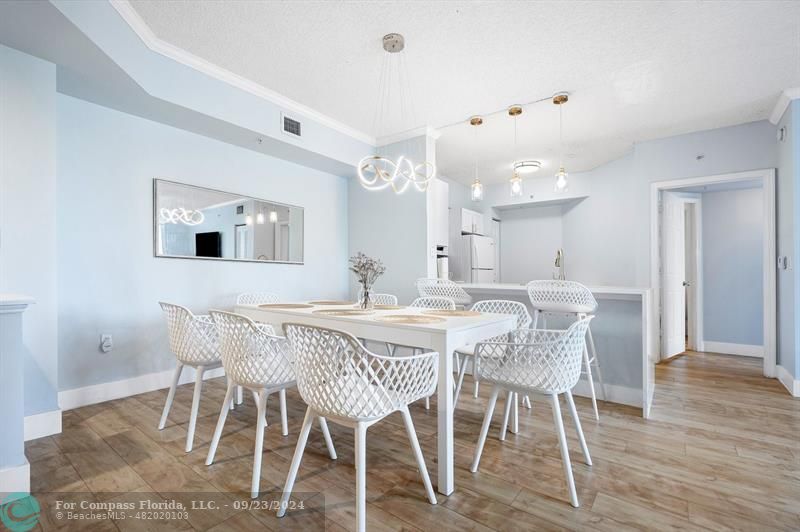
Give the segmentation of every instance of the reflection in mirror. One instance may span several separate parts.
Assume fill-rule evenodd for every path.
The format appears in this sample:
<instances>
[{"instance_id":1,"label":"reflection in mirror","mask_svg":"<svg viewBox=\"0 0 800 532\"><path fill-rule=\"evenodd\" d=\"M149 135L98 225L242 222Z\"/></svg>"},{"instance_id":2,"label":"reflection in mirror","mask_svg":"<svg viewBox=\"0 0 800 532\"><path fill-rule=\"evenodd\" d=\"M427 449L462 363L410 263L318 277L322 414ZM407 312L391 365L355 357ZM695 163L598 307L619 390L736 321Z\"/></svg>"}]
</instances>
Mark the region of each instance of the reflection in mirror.
<instances>
[{"instance_id":1,"label":"reflection in mirror","mask_svg":"<svg viewBox=\"0 0 800 532\"><path fill-rule=\"evenodd\" d=\"M262 200L219 191L156 179L154 183L154 232L156 256L303 263L304 212L302 208Z\"/></svg>"}]
</instances>

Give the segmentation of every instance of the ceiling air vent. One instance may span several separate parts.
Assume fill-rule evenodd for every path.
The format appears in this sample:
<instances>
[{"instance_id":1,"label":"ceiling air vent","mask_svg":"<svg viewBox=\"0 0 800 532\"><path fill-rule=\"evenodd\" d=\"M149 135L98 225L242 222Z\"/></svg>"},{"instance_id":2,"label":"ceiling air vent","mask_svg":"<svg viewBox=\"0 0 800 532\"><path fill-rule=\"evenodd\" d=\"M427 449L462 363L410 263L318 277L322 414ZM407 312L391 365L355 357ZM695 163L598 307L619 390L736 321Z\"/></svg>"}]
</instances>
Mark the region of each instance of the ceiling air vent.
<instances>
[{"instance_id":1,"label":"ceiling air vent","mask_svg":"<svg viewBox=\"0 0 800 532\"><path fill-rule=\"evenodd\" d=\"M301 122L293 119L283 114L282 115L282 131L287 134L297 137L302 137L301 128Z\"/></svg>"}]
</instances>

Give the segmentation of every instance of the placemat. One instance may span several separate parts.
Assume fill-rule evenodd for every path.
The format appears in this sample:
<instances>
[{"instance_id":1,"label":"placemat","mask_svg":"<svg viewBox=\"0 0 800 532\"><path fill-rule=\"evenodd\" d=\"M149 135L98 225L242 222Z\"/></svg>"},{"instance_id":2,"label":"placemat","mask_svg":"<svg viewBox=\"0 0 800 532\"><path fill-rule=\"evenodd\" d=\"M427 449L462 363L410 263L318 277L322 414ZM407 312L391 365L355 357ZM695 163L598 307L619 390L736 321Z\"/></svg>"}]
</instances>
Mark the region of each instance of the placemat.
<instances>
[{"instance_id":1,"label":"placemat","mask_svg":"<svg viewBox=\"0 0 800 532\"><path fill-rule=\"evenodd\" d=\"M439 323L447 321L443 318L435 316L411 315L386 315L374 318L378 321L402 324L428 324Z\"/></svg>"}]
</instances>

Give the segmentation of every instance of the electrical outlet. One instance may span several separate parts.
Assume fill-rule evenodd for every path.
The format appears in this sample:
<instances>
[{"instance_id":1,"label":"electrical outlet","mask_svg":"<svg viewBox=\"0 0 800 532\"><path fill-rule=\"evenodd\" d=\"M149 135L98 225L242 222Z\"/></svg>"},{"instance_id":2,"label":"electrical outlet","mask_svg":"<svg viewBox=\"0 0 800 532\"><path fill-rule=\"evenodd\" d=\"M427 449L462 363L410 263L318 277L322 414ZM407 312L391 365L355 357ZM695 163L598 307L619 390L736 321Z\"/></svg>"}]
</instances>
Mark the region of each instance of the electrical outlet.
<instances>
[{"instance_id":1,"label":"electrical outlet","mask_svg":"<svg viewBox=\"0 0 800 532\"><path fill-rule=\"evenodd\" d=\"M110 352L113 348L113 339L111 334L102 334L100 340L100 350L104 353Z\"/></svg>"}]
</instances>

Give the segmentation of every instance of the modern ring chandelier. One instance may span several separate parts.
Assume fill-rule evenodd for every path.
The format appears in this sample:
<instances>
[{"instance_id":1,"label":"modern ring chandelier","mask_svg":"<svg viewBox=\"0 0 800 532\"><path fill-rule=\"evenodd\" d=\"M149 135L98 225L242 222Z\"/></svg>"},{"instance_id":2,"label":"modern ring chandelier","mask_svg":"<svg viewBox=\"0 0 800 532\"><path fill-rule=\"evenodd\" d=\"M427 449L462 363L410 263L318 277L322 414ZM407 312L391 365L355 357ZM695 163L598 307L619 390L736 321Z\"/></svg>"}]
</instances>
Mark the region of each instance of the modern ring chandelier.
<instances>
[{"instance_id":1,"label":"modern ring chandelier","mask_svg":"<svg viewBox=\"0 0 800 532\"><path fill-rule=\"evenodd\" d=\"M164 224L169 223L173 224L182 223L191 226L202 224L204 220L204 214L199 210L193 210L180 207L172 209L165 208L161 208L159 212L160 223Z\"/></svg>"},{"instance_id":2,"label":"modern ring chandelier","mask_svg":"<svg viewBox=\"0 0 800 532\"><path fill-rule=\"evenodd\" d=\"M419 191L425 191L431 179L435 178L436 168L432 162L426 161L416 163L407 155L399 155L395 161L379 154L372 154L364 157L359 161L357 168L358 177L363 187L369 190L380 190L390 187L396 194L401 194L412 185ZM392 70L396 70L395 76L400 94L400 114L409 114L413 120L414 115L410 100L404 57L401 53L404 49L404 37L396 32L383 36L383 49L388 53L384 56L379 83L378 103L373 124L373 132L386 119L384 108L389 105L389 94L392 83Z\"/></svg>"}]
</instances>

